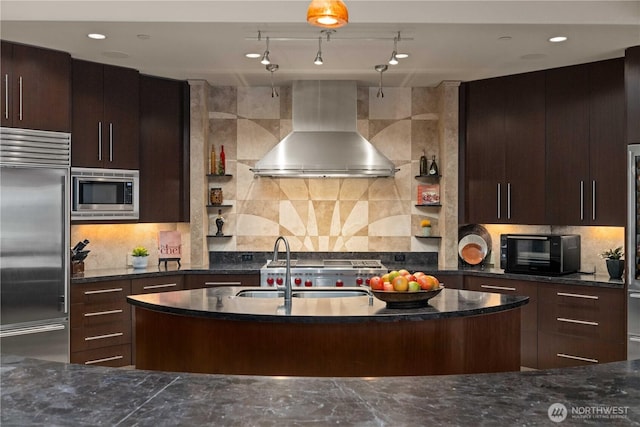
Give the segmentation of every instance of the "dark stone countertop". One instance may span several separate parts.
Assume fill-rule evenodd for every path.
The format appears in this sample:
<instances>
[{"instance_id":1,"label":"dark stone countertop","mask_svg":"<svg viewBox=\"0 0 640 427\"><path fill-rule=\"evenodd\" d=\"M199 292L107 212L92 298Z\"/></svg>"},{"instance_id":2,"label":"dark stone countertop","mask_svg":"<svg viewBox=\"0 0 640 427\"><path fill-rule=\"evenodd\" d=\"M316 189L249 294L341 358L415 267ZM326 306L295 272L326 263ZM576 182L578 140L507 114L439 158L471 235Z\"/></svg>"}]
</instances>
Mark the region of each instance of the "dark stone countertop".
<instances>
[{"instance_id":1,"label":"dark stone countertop","mask_svg":"<svg viewBox=\"0 0 640 427\"><path fill-rule=\"evenodd\" d=\"M449 289L445 289L429 301L429 304L422 308L400 309L388 309L385 302L369 296L358 296L335 298L293 298L289 308L284 303L283 298L252 298L235 296L239 290L252 290L256 288L228 287L219 287L150 294L136 295L127 297L128 301L135 306L161 312L188 316L235 320L275 321L280 322L315 323L414 320L426 320L479 315L503 311L519 307L528 303L529 297ZM341 288L346 291L351 288ZM358 290L363 288L352 288Z\"/></svg>"},{"instance_id":2,"label":"dark stone countertop","mask_svg":"<svg viewBox=\"0 0 640 427\"><path fill-rule=\"evenodd\" d=\"M0 424L8 426L85 426L108 425L131 426L194 426L198 425L233 426L347 425L352 426L476 426L625 425L640 425L640 360L619 362L564 369L490 374L414 377L348 378L319 378L215 375L143 371L50 362L3 355L0 363L1 406ZM551 422L548 413L552 404L563 404L567 411L567 419L559 424Z\"/></svg>"}]
</instances>

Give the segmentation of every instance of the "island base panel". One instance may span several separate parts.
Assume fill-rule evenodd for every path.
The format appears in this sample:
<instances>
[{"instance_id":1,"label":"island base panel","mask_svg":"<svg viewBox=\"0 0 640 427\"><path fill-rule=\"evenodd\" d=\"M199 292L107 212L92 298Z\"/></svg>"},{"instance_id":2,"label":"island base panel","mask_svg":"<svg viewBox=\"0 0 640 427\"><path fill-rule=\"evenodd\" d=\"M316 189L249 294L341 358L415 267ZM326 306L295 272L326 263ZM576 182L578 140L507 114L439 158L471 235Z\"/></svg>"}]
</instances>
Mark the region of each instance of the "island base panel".
<instances>
[{"instance_id":1,"label":"island base panel","mask_svg":"<svg viewBox=\"0 0 640 427\"><path fill-rule=\"evenodd\" d=\"M135 322L135 366L140 369L201 373L306 376L385 376L428 375L518 371L520 367L520 308L475 316L417 321L407 321L339 323L310 323L239 321L177 315L136 307Z\"/></svg>"}]
</instances>

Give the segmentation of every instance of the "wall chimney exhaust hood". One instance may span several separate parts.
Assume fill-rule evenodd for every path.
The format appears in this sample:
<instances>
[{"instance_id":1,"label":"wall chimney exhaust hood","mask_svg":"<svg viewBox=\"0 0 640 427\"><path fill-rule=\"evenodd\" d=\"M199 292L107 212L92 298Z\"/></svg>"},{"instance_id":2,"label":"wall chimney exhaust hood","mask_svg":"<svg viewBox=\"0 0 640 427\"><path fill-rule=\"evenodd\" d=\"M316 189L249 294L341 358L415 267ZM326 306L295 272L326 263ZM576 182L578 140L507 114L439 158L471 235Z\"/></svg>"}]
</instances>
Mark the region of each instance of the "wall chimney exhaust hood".
<instances>
[{"instance_id":1,"label":"wall chimney exhaust hood","mask_svg":"<svg viewBox=\"0 0 640 427\"><path fill-rule=\"evenodd\" d=\"M357 131L357 89L355 81L295 81L292 90L292 132L283 139L257 163L252 170L256 176L303 178L325 177L329 178L374 177L392 177L399 169Z\"/></svg>"}]
</instances>

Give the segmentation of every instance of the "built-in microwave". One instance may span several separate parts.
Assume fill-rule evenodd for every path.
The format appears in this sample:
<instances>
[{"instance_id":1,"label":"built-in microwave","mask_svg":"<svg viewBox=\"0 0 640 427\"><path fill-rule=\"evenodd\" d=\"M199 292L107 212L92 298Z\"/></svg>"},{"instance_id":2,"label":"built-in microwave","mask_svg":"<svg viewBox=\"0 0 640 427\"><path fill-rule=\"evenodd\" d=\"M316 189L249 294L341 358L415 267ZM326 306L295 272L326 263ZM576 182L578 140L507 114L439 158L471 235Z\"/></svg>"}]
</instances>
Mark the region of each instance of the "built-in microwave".
<instances>
[{"instance_id":1,"label":"built-in microwave","mask_svg":"<svg viewBox=\"0 0 640 427\"><path fill-rule=\"evenodd\" d=\"M71 189L72 193L71 220L139 220L139 171L133 170L86 168L71 168L71 175L72 182Z\"/></svg>"},{"instance_id":2,"label":"built-in microwave","mask_svg":"<svg viewBox=\"0 0 640 427\"><path fill-rule=\"evenodd\" d=\"M500 239L500 267L508 273L519 273L553 275L569 274L579 271L581 259L581 244L580 235L536 234L501 234Z\"/></svg>"}]
</instances>

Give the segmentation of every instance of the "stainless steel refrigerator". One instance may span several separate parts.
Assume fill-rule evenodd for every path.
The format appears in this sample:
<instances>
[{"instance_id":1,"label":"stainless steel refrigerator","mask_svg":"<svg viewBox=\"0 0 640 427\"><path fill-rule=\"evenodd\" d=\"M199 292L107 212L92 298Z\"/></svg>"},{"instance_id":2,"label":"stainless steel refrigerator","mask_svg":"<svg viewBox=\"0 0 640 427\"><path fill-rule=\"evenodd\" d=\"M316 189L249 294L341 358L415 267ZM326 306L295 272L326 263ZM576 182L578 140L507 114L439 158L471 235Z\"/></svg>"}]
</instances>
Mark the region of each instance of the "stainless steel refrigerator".
<instances>
[{"instance_id":1,"label":"stainless steel refrigerator","mask_svg":"<svg viewBox=\"0 0 640 427\"><path fill-rule=\"evenodd\" d=\"M0 351L4 354L13 354L65 362L69 362L69 323L68 319L69 271L69 228L70 220L69 201L70 147L71 135L67 133L50 132L8 128L0 128Z\"/></svg>"},{"instance_id":2,"label":"stainless steel refrigerator","mask_svg":"<svg viewBox=\"0 0 640 427\"><path fill-rule=\"evenodd\" d=\"M627 331L628 335L627 350L629 360L640 358L640 271L639 267L640 261L640 144L629 145L628 162L628 201L626 255L627 288L628 294L628 326Z\"/></svg>"}]
</instances>

